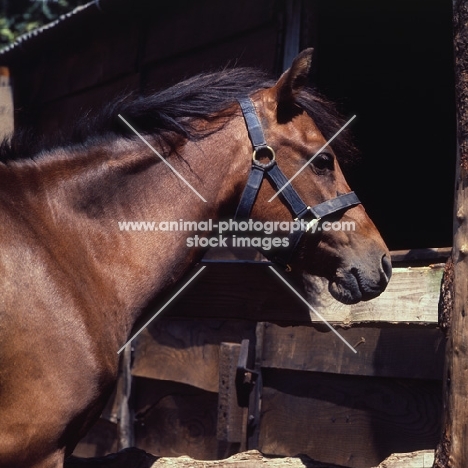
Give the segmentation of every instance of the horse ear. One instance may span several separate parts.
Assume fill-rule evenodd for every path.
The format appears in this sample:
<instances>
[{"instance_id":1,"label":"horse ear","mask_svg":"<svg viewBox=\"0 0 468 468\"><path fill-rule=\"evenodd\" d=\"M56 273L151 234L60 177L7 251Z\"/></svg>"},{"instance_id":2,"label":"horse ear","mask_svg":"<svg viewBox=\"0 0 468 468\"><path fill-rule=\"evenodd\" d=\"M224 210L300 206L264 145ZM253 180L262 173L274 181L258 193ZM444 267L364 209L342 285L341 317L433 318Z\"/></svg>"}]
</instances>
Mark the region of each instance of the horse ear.
<instances>
[{"instance_id":1,"label":"horse ear","mask_svg":"<svg viewBox=\"0 0 468 468\"><path fill-rule=\"evenodd\" d=\"M282 74L275 86L277 90L278 111L293 108L298 94L308 83L312 62L313 48L309 48L302 51L294 60L290 68Z\"/></svg>"}]
</instances>

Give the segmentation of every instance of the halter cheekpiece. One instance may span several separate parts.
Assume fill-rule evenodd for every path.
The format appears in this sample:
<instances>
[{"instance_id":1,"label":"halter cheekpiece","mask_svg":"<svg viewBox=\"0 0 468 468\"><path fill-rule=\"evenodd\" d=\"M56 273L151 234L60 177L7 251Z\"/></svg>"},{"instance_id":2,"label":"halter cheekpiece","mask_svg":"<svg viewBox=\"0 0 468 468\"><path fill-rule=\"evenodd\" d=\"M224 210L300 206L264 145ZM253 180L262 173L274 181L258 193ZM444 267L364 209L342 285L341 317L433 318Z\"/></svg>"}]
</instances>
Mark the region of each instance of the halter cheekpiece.
<instances>
[{"instance_id":1,"label":"halter cheekpiece","mask_svg":"<svg viewBox=\"0 0 468 468\"><path fill-rule=\"evenodd\" d=\"M235 215L235 219L248 219L251 213L263 180L265 176L276 190L281 190L280 196L289 209L294 220L307 220L309 228L323 218L355 206L361 203L354 192L343 194L312 207L305 204L276 163L276 157L274 149L267 145L261 124L258 117L253 103L249 97L245 97L238 100L243 114L250 139L254 149L253 153L251 169ZM290 271L289 263L302 237L307 231L299 229L290 233L288 247L282 248L273 253L262 250L263 254L271 261L280 265ZM267 159L266 163L261 161Z\"/></svg>"}]
</instances>

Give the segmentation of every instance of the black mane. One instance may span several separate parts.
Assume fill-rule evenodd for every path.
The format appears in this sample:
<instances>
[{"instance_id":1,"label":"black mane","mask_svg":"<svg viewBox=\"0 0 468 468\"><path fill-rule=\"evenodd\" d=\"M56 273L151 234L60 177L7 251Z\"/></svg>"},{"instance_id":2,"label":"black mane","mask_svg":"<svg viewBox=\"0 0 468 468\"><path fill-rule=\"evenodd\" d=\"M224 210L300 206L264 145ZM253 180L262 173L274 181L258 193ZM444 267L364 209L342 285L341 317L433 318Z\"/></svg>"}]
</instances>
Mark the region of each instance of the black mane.
<instances>
[{"instance_id":1,"label":"black mane","mask_svg":"<svg viewBox=\"0 0 468 468\"><path fill-rule=\"evenodd\" d=\"M57 135L37 135L32 128L15 131L11 139L3 141L0 146L0 162L34 157L39 154L60 147L67 149L77 145L85 146L108 142L116 137L135 138L134 132L118 118L119 113L143 135L162 135L175 134L191 140L202 138L206 134L193 124L195 120L213 121L239 98L250 94L257 90L271 87L275 82L258 70L247 68L232 68L217 72L198 75L159 92L143 96L127 95L119 98L102 108L98 113L88 111L69 131L63 130ZM313 119L327 140L342 127L344 121L331 104L312 89L306 89L301 94L297 102ZM333 148L341 160L347 160L353 149L344 131L333 143Z\"/></svg>"}]
</instances>

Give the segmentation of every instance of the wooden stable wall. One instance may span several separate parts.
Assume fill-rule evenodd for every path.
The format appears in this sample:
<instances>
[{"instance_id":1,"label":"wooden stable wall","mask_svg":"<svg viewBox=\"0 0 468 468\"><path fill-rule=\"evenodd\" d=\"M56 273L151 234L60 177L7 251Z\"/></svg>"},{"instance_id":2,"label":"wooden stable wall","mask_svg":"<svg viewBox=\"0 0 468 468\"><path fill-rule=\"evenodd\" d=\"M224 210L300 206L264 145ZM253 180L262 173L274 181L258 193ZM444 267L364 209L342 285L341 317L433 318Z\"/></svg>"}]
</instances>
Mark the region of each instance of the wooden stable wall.
<instances>
[{"instance_id":1,"label":"wooden stable wall","mask_svg":"<svg viewBox=\"0 0 468 468\"><path fill-rule=\"evenodd\" d=\"M325 317L336 325L339 333L359 351L355 355L317 319L310 317L306 307L278 281L264 262L214 261L207 259L204 264L207 268L162 317L156 319L134 343L131 369L132 381L131 410L135 418L131 428L135 445L155 455L170 456L188 455L197 459L220 459L242 450L256 448L269 455L293 456L302 453L316 460L354 468L368 468L375 466L392 453L435 448L439 437L441 410L441 383L445 340L437 326L437 305L443 264L439 263L414 267L396 267L388 290L376 300L351 306L341 305L323 291L315 301L316 306ZM249 339L263 378L261 397L261 417L255 447L245 442L247 410L238 408L233 379L240 342ZM118 412L109 411L77 449L77 455L95 455L118 449Z\"/></svg>"},{"instance_id":2,"label":"wooden stable wall","mask_svg":"<svg viewBox=\"0 0 468 468\"><path fill-rule=\"evenodd\" d=\"M10 67L14 81L15 103L19 126L28 123L45 132L56 133L65 126L70 127L89 109L98 109L124 92L141 92L160 89L196 74L228 66L256 66L271 73L281 70L282 60L280 52L283 32L284 11L275 0L221 2L214 0L180 0L176 2L161 1L153 5L143 0L102 0L100 9L95 5L89 5L54 26L23 40L10 50L0 51L0 63Z\"/></svg>"}]
</instances>

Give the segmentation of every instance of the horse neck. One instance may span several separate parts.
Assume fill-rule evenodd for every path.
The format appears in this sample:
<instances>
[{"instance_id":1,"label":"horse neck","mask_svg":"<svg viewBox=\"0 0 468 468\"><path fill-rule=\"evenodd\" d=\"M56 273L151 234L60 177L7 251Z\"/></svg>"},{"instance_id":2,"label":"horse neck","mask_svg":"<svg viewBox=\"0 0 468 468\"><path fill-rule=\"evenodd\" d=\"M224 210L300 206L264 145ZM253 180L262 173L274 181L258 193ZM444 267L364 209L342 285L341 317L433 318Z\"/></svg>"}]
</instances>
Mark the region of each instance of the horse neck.
<instances>
[{"instance_id":1,"label":"horse neck","mask_svg":"<svg viewBox=\"0 0 468 468\"><path fill-rule=\"evenodd\" d=\"M80 287L80 291L89 307L112 320L119 322L122 330L128 334L141 310L152 297L175 284L201 257L201 249L187 248L187 237L194 234L180 231L161 232L155 231L121 230L122 223L129 222L194 221L218 219L224 207L229 207L237 195L241 180L248 169L249 151L245 139L242 144L234 136L233 127L229 133L214 134L197 143L188 143L178 150L179 155L168 158L172 167L205 198L205 203L168 167L145 145L122 140L106 146L93 148L68 158L58 150L56 155L48 155L36 163L16 168L17 186L23 185L25 216L41 244L47 243L46 249L52 250L60 271L65 271Z\"/></svg>"}]
</instances>

